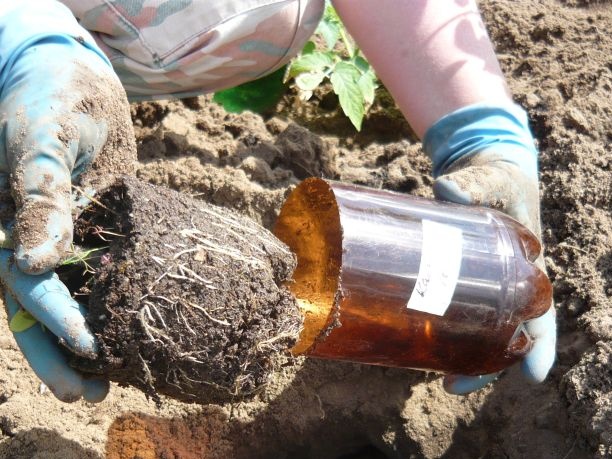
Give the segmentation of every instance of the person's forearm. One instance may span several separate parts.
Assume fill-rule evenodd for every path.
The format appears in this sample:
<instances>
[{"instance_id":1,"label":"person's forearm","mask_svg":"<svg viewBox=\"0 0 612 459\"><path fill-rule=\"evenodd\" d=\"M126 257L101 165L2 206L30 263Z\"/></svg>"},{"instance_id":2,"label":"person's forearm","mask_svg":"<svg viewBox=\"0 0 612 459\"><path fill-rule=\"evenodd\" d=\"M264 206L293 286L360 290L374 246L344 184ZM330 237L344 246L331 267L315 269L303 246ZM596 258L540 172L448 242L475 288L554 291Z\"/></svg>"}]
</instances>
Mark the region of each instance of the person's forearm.
<instances>
[{"instance_id":1,"label":"person's forearm","mask_svg":"<svg viewBox=\"0 0 612 459\"><path fill-rule=\"evenodd\" d=\"M458 1L398 0L333 0L334 5L344 23L391 94L416 133L421 137L432 124L443 116L459 108L479 102L507 103L511 100L504 78L474 0Z\"/></svg>"}]
</instances>

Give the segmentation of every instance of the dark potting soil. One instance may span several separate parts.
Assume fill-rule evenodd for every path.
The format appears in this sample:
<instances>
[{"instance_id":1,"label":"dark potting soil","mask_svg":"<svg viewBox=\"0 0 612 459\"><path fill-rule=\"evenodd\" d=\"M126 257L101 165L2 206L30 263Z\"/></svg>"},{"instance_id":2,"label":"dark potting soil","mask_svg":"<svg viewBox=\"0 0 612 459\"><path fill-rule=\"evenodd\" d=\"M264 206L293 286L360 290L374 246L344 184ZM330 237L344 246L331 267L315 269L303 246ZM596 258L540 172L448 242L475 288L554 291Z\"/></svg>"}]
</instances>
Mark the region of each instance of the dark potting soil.
<instances>
[{"instance_id":1,"label":"dark potting soil","mask_svg":"<svg viewBox=\"0 0 612 459\"><path fill-rule=\"evenodd\" d=\"M110 241L110 246L90 283L88 321L100 344L100 356L96 361L76 360L72 363L83 371L104 375L122 385L134 386L156 399L162 394L184 401L203 403L222 403L241 399L255 392L265 384L279 361L278 355L294 346L302 324L302 318L293 297L283 285L290 278L296 263L294 255L268 231L243 216L165 188L153 186L130 177L124 177L97 197L98 203L91 206L82 214L75 226L75 233L88 241L95 233Z\"/></svg>"}]
</instances>

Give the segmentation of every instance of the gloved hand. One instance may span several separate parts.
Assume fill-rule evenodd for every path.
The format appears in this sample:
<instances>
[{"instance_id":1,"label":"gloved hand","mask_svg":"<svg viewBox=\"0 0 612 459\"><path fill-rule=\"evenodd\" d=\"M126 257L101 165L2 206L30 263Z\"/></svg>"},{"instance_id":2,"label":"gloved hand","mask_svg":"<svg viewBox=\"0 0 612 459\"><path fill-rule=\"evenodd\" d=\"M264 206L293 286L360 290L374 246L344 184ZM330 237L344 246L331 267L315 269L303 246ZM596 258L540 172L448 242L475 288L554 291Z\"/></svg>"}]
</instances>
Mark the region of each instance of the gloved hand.
<instances>
[{"instance_id":1,"label":"gloved hand","mask_svg":"<svg viewBox=\"0 0 612 459\"><path fill-rule=\"evenodd\" d=\"M58 341L80 356L93 357L97 351L95 341L85 322L82 311L55 274L48 272L67 254L72 242L71 183L91 164L96 154L106 147L107 139L115 138L113 131L122 123L130 125L129 112L113 111L113 104L125 103L125 94L107 59L87 32L79 26L71 12L60 3L46 0L25 0L20 2L4 2L0 7L0 109L2 115L0 127L0 216L5 224L13 216L11 194L16 207L13 235L15 252L0 249L0 279L5 289L5 300L10 320L23 308L41 323L14 334L17 342L35 372L59 399L72 402L82 396L88 401L101 401L109 390L107 381L87 381L67 365L67 358L58 345Z\"/></svg>"},{"instance_id":2,"label":"gloved hand","mask_svg":"<svg viewBox=\"0 0 612 459\"><path fill-rule=\"evenodd\" d=\"M10 325L17 343L33 370L58 399L67 402L76 401L82 397L88 402L98 402L104 399L109 389L109 382L95 379L85 379L75 370L68 366L66 354L58 347L58 341L80 356L94 358L97 352L95 340L85 323L84 310L70 295L69 291L53 272L49 272L35 276L23 273L14 263L12 250L1 249L0 254L0 277L5 287L4 300Z\"/></svg>"},{"instance_id":3,"label":"gloved hand","mask_svg":"<svg viewBox=\"0 0 612 459\"><path fill-rule=\"evenodd\" d=\"M426 133L423 140L423 148L432 160L435 181L433 188L436 198L461 204L487 206L501 210L529 228L539 237L541 236L539 208L537 153L524 110L510 103L506 106L495 106L480 104L462 108L440 119ZM533 338L534 345L521 364L522 371L530 382L540 382L544 380L555 360L556 334L555 310L553 306L544 316L525 322L526 332ZM444 388L452 394L464 394L481 388L496 378L499 373L479 376L449 375L444 378ZM544 260L541 255L537 263L544 271Z\"/></svg>"}]
</instances>

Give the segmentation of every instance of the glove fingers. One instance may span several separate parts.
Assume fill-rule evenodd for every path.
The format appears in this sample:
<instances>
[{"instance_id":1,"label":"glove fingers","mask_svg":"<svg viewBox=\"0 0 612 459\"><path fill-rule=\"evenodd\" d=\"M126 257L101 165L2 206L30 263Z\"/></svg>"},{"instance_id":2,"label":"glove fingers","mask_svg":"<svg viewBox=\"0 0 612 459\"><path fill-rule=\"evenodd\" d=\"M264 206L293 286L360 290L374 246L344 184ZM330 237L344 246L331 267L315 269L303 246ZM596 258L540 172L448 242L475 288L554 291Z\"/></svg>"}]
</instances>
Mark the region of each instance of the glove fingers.
<instances>
[{"instance_id":1,"label":"glove fingers","mask_svg":"<svg viewBox=\"0 0 612 459\"><path fill-rule=\"evenodd\" d=\"M87 115L72 112L73 107L65 107L62 102L53 100L45 102L49 105L30 107L13 121L8 129L8 138L18 139L9 145L11 160L9 166L12 180L10 184L17 209L14 233L16 259L20 268L29 274L38 274L49 270L56 266L69 250L72 242L71 179L87 168L106 140L107 127L105 122L97 122Z\"/></svg>"},{"instance_id":2,"label":"glove fingers","mask_svg":"<svg viewBox=\"0 0 612 459\"><path fill-rule=\"evenodd\" d=\"M88 114L79 114L75 116L75 124L78 128L79 133L78 138L71 140L71 148L78 150L77 158L72 170L72 179L75 183L78 178L92 163L97 155L103 148L108 138L108 123L104 120L97 121Z\"/></svg>"},{"instance_id":3,"label":"glove fingers","mask_svg":"<svg viewBox=\"0 0 612 459\"><path fill-rule=\"evenodd\" d=\"M439 200L465 205L469 205L473 203L474 198L470 192L462 189L452 178L451 176L442 176L435 180L433 186L434 197Z\"/></svg>"},{"instance_id":4,"label":"glove fingers","mask_svg":"<svg viewBox=\"0 0 612 459\"><path fill-rule=\"evenodd\" d=\"M545 379L553 364L555 359L556 350L556 313L553 306L543 316L525 322L525 329L529 335L533 338L534 344L531 350L524 358L521 364L521 369L529 381L537 383L541 382Z\"/></svg>"},{"instance_id":5,"label":"glove fingers","mask_svg":"<svg viewBox=\"0 0 612 459\"><path fill-rule=\"evenodd\" d=\"M539 204L537 181L527 178L517 166L504 162L492 162L485 166L478 165L479 158L468 158L476 164L470 165L467 160L457 165L455 170L434 180L433 188L434 194L438 199L466 205L479 205L493 208L503 211L532 230L536 235L540 235Z\"/></svg>"},{"instance_id":6,"label":"glove fingers","mask_svg":"<svg viewBox=\"0 0 612 459\"><path fill-rule=\"evenodd\" d=\"M18 345L34 372L49 388L58 399L65 402L73 402L83 397L88 401L95 402L103 400L108 391L109 386L108 382L100 380L86 380L76 371L68 366L66 355L61 351L52 335L44 331L40 324L35 325L23 331L14 333L13 334ZM20 307L11 294L6 293L4 298L9 320L19 311Z\"/></svg>"},{"instance_id":7,"label":"glove fingers","mask_svg":"<svg viewBox=\"0 0 612 459\"><path fill-rule=\"evenodd\" d=\"M539 235L540 231L537 182L521 173L521 169L506 162L496 162L493 157L489 159L490 163L486 168L478 163L487 159L485 154L482 158L472 157L459 164L449 173L438 178L434 183L434 193L436 198L462 204L494 207L504 211ZM543 381L554 363L556 338L555 313L552 307L545 315L525 323L525 329L534 341L533 347L521 363L522 370L528 380L535 382ZM450 393L463 393L477 388L478 381L463 376L451 378L448 382ZM543 258L541 257L536 262L544 272Z\"/></svg>"},{"instance_id":8,"label":"glove fingers","mask_svg":"<svg viewBox=\"0 0 612 459\"><path fill-rule=\"evenodd\" d=\"M88 150L79 155L72 172L72 183L79 183L79 177L90 167L97 155L103 148L108 137L108 126L106 121L95 122L89 115L80 114L79 117L80 136L81 142L80 149L84 147ZM92 201L92 199L96 192L94 188L81 185L78 189L73 190L71 197L71 209L74 216L78 217L81 213ZM94 154L89 154L90 150Z\"/></svg>"},{"instance_id":9,"label":"glove fingers","mask_svg":"<svg viewBox=\"0 0 612 459\"><path fill-rule=\"evenodd\" d=\"M83 389L83 393L82 395L85 401L92 403L99 403L103 401L109 393L110 387L110 383L108 380L96 379L82 379Z\"/></svg>"},{"instance_id":10,"label":"glove fingers","mask_svg":"<svg viewBox=\"0 0 612 459\"><path fill-rule=\"evenodd\" d=\"M496 379L500 375L500 371L496 373L476 376L456 375L456 374L444 376L443 386L447 393L457 395L464 395L482 388Z\"/></svg>"},{"instance_id":11,"label":"glove fingers","mask_svg":"<svg viewBox=\"0 0 612 459\"><path fill-rule=\"evenodd\" d=\"M95 340L86 323L84 310L70 295L69 291L53 272L36 276L28 275L19 270L12 260L12 252L8 250L0 250L0 275L5 287L26 310L53 333L64 344L78 355L90 358L95 358L97 351Z\"/></svg>"}]
</instances>

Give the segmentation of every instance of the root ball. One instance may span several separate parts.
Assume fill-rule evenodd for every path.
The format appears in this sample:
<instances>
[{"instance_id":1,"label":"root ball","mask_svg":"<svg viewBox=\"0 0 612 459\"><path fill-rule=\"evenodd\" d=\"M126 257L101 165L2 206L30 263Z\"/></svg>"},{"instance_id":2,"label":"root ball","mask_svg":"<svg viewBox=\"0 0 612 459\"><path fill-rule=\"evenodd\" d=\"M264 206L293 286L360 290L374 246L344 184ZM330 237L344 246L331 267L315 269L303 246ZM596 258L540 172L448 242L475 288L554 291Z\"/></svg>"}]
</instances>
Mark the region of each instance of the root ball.
<instances>
[{"instance_id":1,"label":"root ball","mask_svg":"<svg viewBox=\"0 0 612 459\"><path fill-rule=\"evenodd\" d=\"M203 403L221 403L242 399L254 393L266 383L279 361L278 355L294 346L303 322L294 298L282 284L290 278L296 263L294 255L268 231L243 216L168 189L147 184L125 176L98 196L98 201L82 214L76 226L76 232L86 238L93 232L111 240L109 250L96 272L90 292L88 321L100 344L100 357L95 361L76 360L75 365L84 371L105 375L120 384L134 386L156 399L162 394L184 401Z\"/></svg>"}]
</instances>

